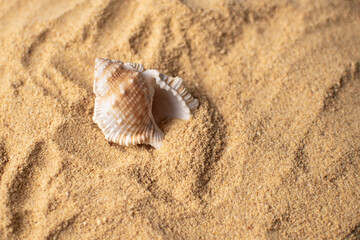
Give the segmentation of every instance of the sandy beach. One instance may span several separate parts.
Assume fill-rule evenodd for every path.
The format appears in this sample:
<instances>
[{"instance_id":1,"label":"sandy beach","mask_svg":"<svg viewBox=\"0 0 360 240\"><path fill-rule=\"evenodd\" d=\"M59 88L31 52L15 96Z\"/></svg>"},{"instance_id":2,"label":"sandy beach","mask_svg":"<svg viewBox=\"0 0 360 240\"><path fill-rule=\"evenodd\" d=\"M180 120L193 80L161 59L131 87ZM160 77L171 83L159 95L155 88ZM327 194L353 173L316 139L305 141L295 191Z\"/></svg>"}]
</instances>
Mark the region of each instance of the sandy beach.
<instances>
[{"instance_id":1,"label":"sandy beach","mask_svg":"<svg viewBox=\"0 0 360 240\"><path fill-rule=\"evenodd\" d=\"M0 0L0 239L319 239L360 239L360 0L338 0L320 1L298 0L289 1L241 0L76 0L72 1L38 0ZM166 134L162 147L157 150L148 145L124 146L108 142L93 119L95 95L93 91L95 57L140 63L149 69L156 69L170 76L180 76L191 94L201 103L189 121L173 119L162 122L159 127Z\"/></svg>"}]
</instances>

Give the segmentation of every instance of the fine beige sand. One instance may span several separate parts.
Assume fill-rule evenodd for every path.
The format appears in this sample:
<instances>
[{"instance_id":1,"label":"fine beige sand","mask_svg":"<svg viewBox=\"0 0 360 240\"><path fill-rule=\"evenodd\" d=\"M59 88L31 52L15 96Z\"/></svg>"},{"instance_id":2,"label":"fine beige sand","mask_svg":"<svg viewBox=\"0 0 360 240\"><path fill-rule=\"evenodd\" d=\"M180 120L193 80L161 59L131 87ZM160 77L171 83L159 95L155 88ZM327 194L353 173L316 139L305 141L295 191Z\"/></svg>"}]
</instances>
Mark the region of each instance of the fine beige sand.
<instances>
[{"instance_id":1,"label":"fine beige sand","mask_svg":"<svg viewBox=\"0 0 360 240\"><path fill-rule=\"evenodd\" d=\"M295 0L291 1L239 0L104 0L87 1L31 0L0 1L0 239L360 239L360 0ZM96 56L139 63L169 75L182 77L189 90L201 103L190 121L170 120L162 123L160 127L165 133L165 141L159 151L145 145L126 147L108 142L92 119L95 96L92 91L94 63Z\"/></svg>"}]
</instances>

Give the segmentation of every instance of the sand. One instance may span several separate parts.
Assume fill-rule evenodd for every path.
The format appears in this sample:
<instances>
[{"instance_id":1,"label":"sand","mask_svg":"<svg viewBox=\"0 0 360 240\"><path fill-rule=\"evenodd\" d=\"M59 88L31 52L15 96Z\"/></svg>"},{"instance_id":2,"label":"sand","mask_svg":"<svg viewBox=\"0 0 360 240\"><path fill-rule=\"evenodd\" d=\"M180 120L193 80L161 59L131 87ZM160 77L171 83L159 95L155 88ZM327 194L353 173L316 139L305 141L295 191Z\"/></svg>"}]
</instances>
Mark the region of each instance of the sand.
<instances>
[{"instance_id":1,"label":"sand","mask_svg":"<svg viewBox=\"0 0 360 240\"><path fill-rule=\"evenodd\" d=\"M360 1L340 0L319 1L297 0L292 1L170 0L77 1L21 0L11 1L1 0L0 8L0 239L360 239ZM107 142L97 125L92 120L95 96L92 89L95 56L141 63L147 68L155 68L169 75L182 77L189 90L201 103L190 121L174 120L163 122L160 127L165 132L165 141L159 151L145 145L126 147Z\"/></svg>"}]
</instances>

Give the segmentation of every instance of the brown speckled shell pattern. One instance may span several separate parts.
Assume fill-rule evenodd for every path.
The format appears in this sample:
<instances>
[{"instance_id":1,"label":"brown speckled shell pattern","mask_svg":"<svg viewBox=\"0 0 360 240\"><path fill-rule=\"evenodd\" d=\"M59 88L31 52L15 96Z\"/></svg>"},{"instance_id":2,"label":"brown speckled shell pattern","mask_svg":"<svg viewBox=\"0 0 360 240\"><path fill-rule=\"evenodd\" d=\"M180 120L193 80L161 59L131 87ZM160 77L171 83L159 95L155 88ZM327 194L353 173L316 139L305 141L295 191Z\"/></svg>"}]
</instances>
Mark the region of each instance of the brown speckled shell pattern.
<instances>
[{"instance_id":1,"label":"brown speckled shell pattern","mask_svg":"<svg viewBox=\"0 0 360 240\"><path fill-rule=\"evenodd\" d=\"M96 58L95 70L94 91L96 95L93 121L97 123L104 133L107 140L121 145L150 144L156 148L160 148L163 138L163 133L157 126L153 118L151 110L154 91L152 87L148 85L141 73L144 70L141 64L124 64L120 61Z\"/></svg>"}]
</instances>

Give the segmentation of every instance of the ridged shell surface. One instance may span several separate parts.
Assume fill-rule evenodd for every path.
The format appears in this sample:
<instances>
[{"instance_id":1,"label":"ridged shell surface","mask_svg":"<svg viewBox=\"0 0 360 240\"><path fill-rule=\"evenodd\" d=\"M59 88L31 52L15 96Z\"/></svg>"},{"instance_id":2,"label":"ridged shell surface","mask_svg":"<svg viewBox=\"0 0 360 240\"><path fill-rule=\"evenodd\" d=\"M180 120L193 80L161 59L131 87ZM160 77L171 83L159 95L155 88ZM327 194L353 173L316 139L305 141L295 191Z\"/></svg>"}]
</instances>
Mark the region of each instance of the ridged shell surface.
<instances>
[{"instance_id":1,"label":"ridged shell surface","mask_svg":"<svg viewBox=\"0 0 360 240\"><path fill-rule=\"evenodd\" d=\"M169 77L160 73L156 70L145 70L141 64L129 63L123 63L118 60L114 60L98 58L95 61L94 81L95 105L93 120L98 125L104 134L107 140L122 145L149 144L156 148L160 148L164 137L163 133L158 127L155 120L160 121L165 118L172 118L189 119L191 115L191 110L196 109L199 102L190 95L182 84L182 79Z\"/></svg>"}]
</instances>

